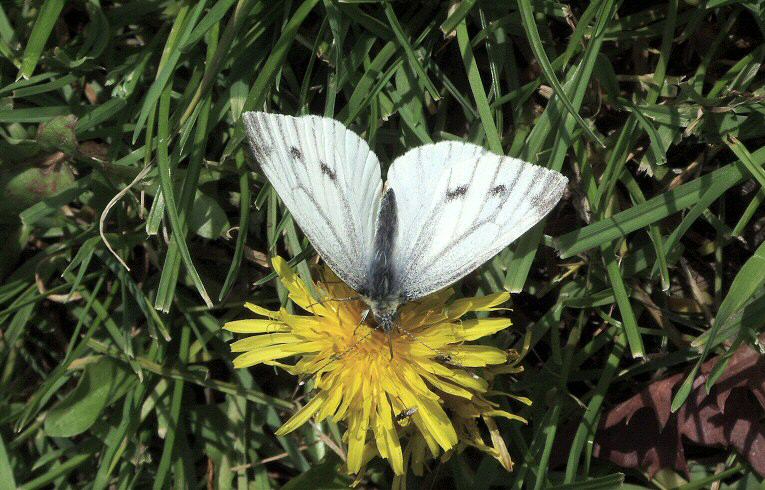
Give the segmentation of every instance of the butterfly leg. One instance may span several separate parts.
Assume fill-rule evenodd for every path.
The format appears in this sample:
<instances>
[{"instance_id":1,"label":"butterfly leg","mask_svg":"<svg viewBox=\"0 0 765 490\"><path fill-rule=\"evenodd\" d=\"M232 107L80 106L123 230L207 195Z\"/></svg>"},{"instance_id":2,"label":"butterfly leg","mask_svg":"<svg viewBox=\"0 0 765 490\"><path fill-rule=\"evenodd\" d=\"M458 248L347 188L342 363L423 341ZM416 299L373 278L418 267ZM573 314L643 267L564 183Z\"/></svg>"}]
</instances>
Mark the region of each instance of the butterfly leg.
<instances>
[{"instance_id":1,"label":"butterfly leg","mask_svg":"<svg viewBox=\"0 0 765 490\"><path fill-rule=\"evenodd\" d=\"M355 328L353 333L353 337L355 337L358 329L366 320L371 310L368 307L361 315L360 320L358 324Z\"/></svg>"}]
</instances>

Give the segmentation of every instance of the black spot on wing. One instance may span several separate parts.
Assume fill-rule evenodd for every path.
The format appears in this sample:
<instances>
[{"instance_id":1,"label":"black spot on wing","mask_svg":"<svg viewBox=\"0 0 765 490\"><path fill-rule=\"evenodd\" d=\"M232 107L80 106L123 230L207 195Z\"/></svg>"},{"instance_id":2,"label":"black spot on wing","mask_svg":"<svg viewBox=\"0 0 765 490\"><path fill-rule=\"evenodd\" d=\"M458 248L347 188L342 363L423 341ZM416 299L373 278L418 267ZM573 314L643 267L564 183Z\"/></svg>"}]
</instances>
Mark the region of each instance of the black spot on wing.
<instances>
[{"instance_id":1,"label":"black spot on wing","mask_svg":"<svg viewBox=\"0 0 765 490\"><path fill-rule=\"evenodd\" d=\"M322 173L328 176L330 180L335 181L337 177L336 172L332 169L325 163L321 161L320 162L320 168Z\"/></svg>"},{"instance_id":2,"label":"black spot on wing","mask_svg":"<svg viewBox=\"0 0 765 490\"><path fill-rule=\"evenodd\" d=\"M290 146L289 151L292 157L299 160L302 160L303 156L301 151L296 147L294 146Z\"/></svg>"},{"instance_id":3,"label":"black spot on wing","mask_svg":"<svg viewBox=\"0 0 765 490\"><path fill-rule=\"evenodd\" d=\"M446 194L446 198L449 202L463 196L467 193L468 187L467 185L463 185L451 190L447 190Z\"/></svg>"},{"instance_id":4,"label":"black spot on wing","mask_svg":"<svg viewBox=\"0 0 765 490\"><path fill-rule=\"evenodd\" d=\"M497 196L504 197L508 194L508 190L506 186L502 184L501 184L494 187L490 190L490 195L493 196Z\"/></svg>"}]
</instances>

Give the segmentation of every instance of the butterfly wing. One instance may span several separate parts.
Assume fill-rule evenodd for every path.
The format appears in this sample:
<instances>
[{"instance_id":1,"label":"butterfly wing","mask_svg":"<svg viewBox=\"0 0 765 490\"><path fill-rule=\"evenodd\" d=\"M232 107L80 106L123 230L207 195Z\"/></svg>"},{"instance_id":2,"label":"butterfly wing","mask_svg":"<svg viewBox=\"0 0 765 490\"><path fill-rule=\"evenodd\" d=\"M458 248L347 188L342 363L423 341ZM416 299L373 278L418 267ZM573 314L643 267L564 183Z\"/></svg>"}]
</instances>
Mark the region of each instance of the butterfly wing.
<instances>
[{"instance_id":1,"label":"butterfly wing","mask_svg":"<svg viewBox=\"0 0 765 490\"><path fill-rule=\"evenodd\" d=\"M374 226L379 206L382 186L379 161L364 140L335 120L316 116L297 117L259 112L246 112L243 118L249 144L264 173L298 224L322 258L342 280L355 290L364 288L374 236Z\"/></svg>"},{"instance_id":2,"label":"butterfly wing","mask_svg":"<svg viewBox=\"0 0 765 490\"><path fill-rule=\"evenodd\" d=\"M416 299L449 285L477 268L519 237L547 214L561 198L567 180L562 174L514 158L499 156L475 145L464 143L443 142L416 148L395 160L388 173L387 186L394 189L398 202L398 228L395 250L398 283L406 300Z\"/></svg>"}]
</instances>

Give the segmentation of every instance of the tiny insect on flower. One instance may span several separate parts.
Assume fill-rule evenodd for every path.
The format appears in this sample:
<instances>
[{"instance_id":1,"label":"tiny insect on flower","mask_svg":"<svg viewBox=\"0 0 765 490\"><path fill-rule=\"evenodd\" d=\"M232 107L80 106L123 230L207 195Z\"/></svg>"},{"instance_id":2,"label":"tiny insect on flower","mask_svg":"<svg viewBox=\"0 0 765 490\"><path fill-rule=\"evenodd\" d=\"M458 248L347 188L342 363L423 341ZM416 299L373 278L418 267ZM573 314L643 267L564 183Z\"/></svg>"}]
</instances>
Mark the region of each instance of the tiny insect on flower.
<instances>
[{"instance_id":1,"label":"tiny insect on flower","mask_svg":"<svg viewBox=\"0 0 765 490\"><path fill-rule=\"evenodd\" d=\"M396 475L403 475L409 465L419 474L427 458L467 446L476 447L489 453L510 470L512 462L492 418L501 417L525 422L521 417L499 409L497 403L488 401L489 383L481 374L488 367L507 368L508 353L495 347L466 343L508 328L512 322L506 318L462 318L471 312L488 312L502 310L499 306L510 298L508 292L449 301L453 291L445 290L404 306L400 309L399 322L406 327L406 332L393 332L393 358L391 358L388 335L362 319L366 306L360 301L341 301L332 299L353 297L353 292L325 268L323 272L326 279L315 286L326 299L319 302L311 296L310 289L282 258L276 257L272 263L292 301L310 314L291 314L285 309L271 311L253 304L245 306L261 318L228 322L224 328L232 332L252 335L231 344L232 352L240 353L234 360L234 367L244 368L258 364L274 365L313 383L313 397L277 430L277 435L282 436L294 430L312 418L318 422L330 418L337 422L344 421L348 428L344 436L348 449L346 462L348 473L359 473L374 453L388 460ZM491 435L491 445L484 444L477 424L482 419ZM293 364L285 364L281 360L292 357L298 360ZM406 449L402 451L402 441L408 441Z\"/></svg>"}]
</instances>

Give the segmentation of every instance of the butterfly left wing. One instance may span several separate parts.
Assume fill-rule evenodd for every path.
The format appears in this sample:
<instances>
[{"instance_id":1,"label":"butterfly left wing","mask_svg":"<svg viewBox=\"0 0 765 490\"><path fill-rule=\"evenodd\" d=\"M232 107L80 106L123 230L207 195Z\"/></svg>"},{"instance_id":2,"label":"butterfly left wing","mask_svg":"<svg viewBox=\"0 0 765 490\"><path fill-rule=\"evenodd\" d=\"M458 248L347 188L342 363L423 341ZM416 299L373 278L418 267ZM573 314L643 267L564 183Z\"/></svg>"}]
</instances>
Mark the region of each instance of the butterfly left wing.
<instances>
[{"instance_id":1,"label":"butterfly left wing","mask_svg":"<svg viewBox=\"0 0 765 490\"><path fill-rule=\"evenodd\" d=\"M378 159L364 140L337 121L319 116L296 117L259 112L248 112L243 115L244 124L250 146L263 171L298 224L319 254L338 276L352 288L359 291L367 287L367 274L372 252L375 218L379 207L382 184Z\"/></svg>"},{"instance_id":2,"label":"butterfly left wing","mask_svg":"<svg viewBox=\"0 0 765 490\"><path fill-rule=\"evenodd\" d=\"M561 198L567 180L562 174L513 158L496 155L478 146L465 143L442 142L415 148L395 160L389 170L386 186L394 190L397 200L398 223L394 256L397 281L405 299L410 300L422 297L451 284L477 268L515 240L545 216Z\"/></svg>"}]
</instances>

